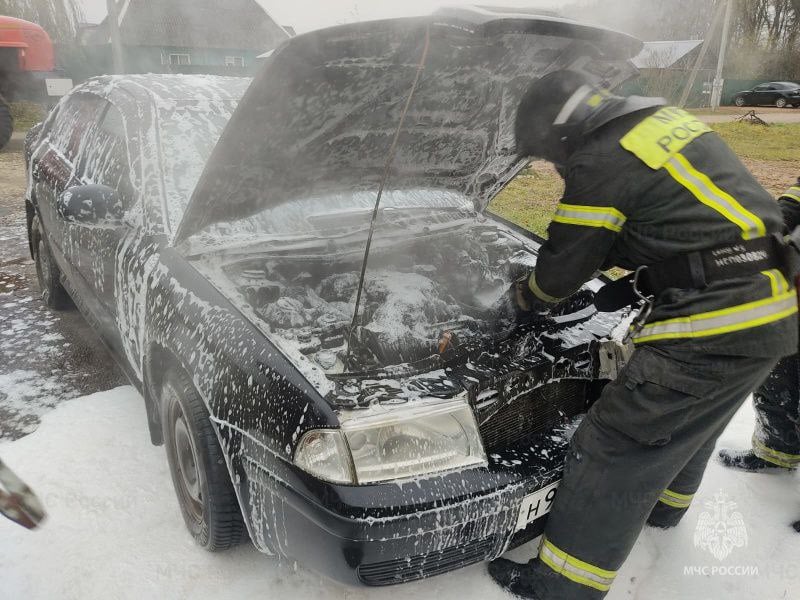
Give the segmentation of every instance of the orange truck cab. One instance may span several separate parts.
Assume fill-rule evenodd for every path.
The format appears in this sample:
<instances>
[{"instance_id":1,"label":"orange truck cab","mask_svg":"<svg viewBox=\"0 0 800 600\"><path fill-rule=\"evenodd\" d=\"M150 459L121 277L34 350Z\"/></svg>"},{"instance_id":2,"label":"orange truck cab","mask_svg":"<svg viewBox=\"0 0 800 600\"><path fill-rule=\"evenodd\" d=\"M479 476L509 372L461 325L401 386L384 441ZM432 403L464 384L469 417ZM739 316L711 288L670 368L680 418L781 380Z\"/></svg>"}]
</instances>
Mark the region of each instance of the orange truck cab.
<instances>
[{"instance_id":1,"label":"orange truck cab","mask_svg":"<svg viewBox=\"0 0 800 600\"><path fill-rule=\"evenodd\" d=\"M51 103L53 98L62 95L72 86L72 82L56 72L54 48L50 37L41 26L21 19L7 16L0 16L0 149L10 141L13 128L12 110L8 102L17 101L30 101L46 105Z\"/></svg>"},{"instance_id":2,"label":"orange truck cab","mask_svg":"<svg viewBox=\"0 0 800 600\"><path fill-rule=\"evenodd\" d=\"M52 72L55 68L55 58L53 44L49 36L43 28L36 24L24 20L6 16L0 16L0 69L7 69L12 72Z\"/></svg>"}]
</instances>

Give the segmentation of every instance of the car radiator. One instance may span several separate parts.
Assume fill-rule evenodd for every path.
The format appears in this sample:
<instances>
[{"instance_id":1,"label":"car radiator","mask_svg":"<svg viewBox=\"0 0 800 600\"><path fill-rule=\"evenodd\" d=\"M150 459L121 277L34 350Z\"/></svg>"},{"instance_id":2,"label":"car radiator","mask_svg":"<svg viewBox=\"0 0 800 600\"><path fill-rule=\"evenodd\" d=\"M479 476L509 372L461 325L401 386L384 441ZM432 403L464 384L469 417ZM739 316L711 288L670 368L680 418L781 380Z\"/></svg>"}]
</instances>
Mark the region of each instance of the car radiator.
<instances>
[{"instance_id":1,"label":"car radiator","mask_svg":"<svg viewBox=\"0 0 800 600\"><path fill-rule=\"evenodd\" d=\"M565 422L586 410L588 381L575 379L551 383L522 394L500 399L481 409L479 404L476 412L485 449L489 451L507 448L516 444L533 435L545 432L557 425Z\"/></svg>"}]
</instances>

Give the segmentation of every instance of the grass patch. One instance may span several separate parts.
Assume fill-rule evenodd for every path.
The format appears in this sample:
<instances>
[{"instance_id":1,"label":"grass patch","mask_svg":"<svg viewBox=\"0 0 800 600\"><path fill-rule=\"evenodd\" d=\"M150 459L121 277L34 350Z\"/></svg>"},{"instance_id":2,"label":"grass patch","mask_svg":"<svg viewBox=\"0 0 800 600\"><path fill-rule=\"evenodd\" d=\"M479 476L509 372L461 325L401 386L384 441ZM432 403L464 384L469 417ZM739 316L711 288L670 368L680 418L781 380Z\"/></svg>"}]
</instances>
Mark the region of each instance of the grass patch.
<instances>
[{"instance_id":1,"label":"grass patch","mask_svg":"<svg viewBox=\"0 0 800 600\"><path fill-rule=\"evenodd\" d=\"M546 237L546 230L564 190L564 184L557 172L548 163L536 162L518 176L490 203L490 211L542 237ZM800 124L773 124L768 127L735 122L713 124L714 128L741 158L781 163L786 162L800 163Z\"/></svg>"},{"instance_id":2,"label":"grass patch","mask_svg":"<svg viewBox=\"0 0 800 600\"><path fill-rule=\"evenodd\" d=\"M771 161L791 161L800 164L800 124L773 124L768 127L736 122L716 123L711 125L740 157L758 160Z\"/></svg>"},{"instance_id":3,"label":"grass patch","mask_svg":"<svg viewBox=\"0 0 800 600\"><path fill-rule=\"evenodd\" d=\"M44 119L45 113L41 105L30 102L10 102L12 116L14 120L14 129L17 131L26 131Z\"/></svg>"},{"instance_id":4,"label":"grass patch","mask_svg":"<svg viewBox=\"0 0 800 600\"><path fill-rule=\"evenodd\" d=\"M525 170L510 183L492 202L489 207L490 211L542 237L546 237L547 227L558 203L564 192L564 184L562 179L552 167L543 163L535 163L531 167Z\"/></svg>"}]
</instances>

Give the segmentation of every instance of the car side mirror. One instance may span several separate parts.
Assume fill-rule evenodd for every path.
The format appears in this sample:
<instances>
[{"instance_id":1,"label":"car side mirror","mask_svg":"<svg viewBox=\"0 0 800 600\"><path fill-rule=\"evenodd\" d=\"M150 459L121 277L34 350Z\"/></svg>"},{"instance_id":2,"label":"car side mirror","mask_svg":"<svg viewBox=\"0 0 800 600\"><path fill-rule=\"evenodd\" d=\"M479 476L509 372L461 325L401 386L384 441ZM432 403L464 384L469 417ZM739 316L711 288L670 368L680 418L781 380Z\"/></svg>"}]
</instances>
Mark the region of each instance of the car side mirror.
<instances>
[{"instance_id":1,"label":"car side mirror","mask_svg":"<svg viewBox=\"0 0 800 600\"><path fill-rule=\"evenodd\" d=\"M66 221L87 224L98 224L121 221L124 212L118 192L112 188L104 185L92 184L76 186L69 188L59 197L57 209L60 216Z\"/></svg>"}]
</instances>

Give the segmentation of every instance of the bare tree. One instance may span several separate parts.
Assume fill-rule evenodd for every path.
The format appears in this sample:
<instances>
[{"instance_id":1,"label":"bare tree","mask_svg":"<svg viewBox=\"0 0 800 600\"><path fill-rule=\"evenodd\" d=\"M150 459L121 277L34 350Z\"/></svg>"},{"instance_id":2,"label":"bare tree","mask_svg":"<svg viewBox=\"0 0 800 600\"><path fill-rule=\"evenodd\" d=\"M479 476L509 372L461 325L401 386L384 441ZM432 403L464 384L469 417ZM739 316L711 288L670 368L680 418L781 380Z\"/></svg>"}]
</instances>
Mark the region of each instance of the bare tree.
<instances>
[{"instance_id":1,"label":"bare tree","mask_svg":"<svg viewBox=\"0 0 800 600\"><path fill-rule=\"evenodd\" d=\"M83 13L77 0L0 0L0 14L19 18L34 22L42 26L57 43L68 43L75 40L77 28L83 17Z\"/></svg>"},{"instance_id":2,"label":"bare tree","mask_svg":"<svg viewBox=\"0 0 800 600\"><path fill-rule=\"evenodd\" d=\"M736 0L734 27L726 70L726 77L754 78L759 77L781 77L789 79L800 79L800 0ZM574 0L573 4L566 6L562 11L568 16L601 24L625 31L645 40L671 40L704 39L707 35L716 6L726 0L640 0L633 2L626 0ZM714 62L717 57L710 53L708 61Z\"/></svg>"},{"instance_id":3,"label":"bare tree","mask_svg":"<svg viewBox=\"0 0 800 600\"><path fill-rule=\"evenodd\" d=\"M737 4L738 14L734 39L737 40L732 51L732 59L729 71L738 75L754 75L779 76L789 79L800 79L800 0L739 0Z\"/></svg>"},{"instance_id":4,"label":"bare tree","mask_svg":"<svg viewBox=\"0 0 800 600\"><path fill-rule=\"evenodd\" d=\"M713 18L715 6L722 0L640 0L633 2L626 0L583 0L563 8L564 13L577 19L596 22L614 28L622 30L648 41L700 39L704 37Z\"/></svg>"}]
</instances>

